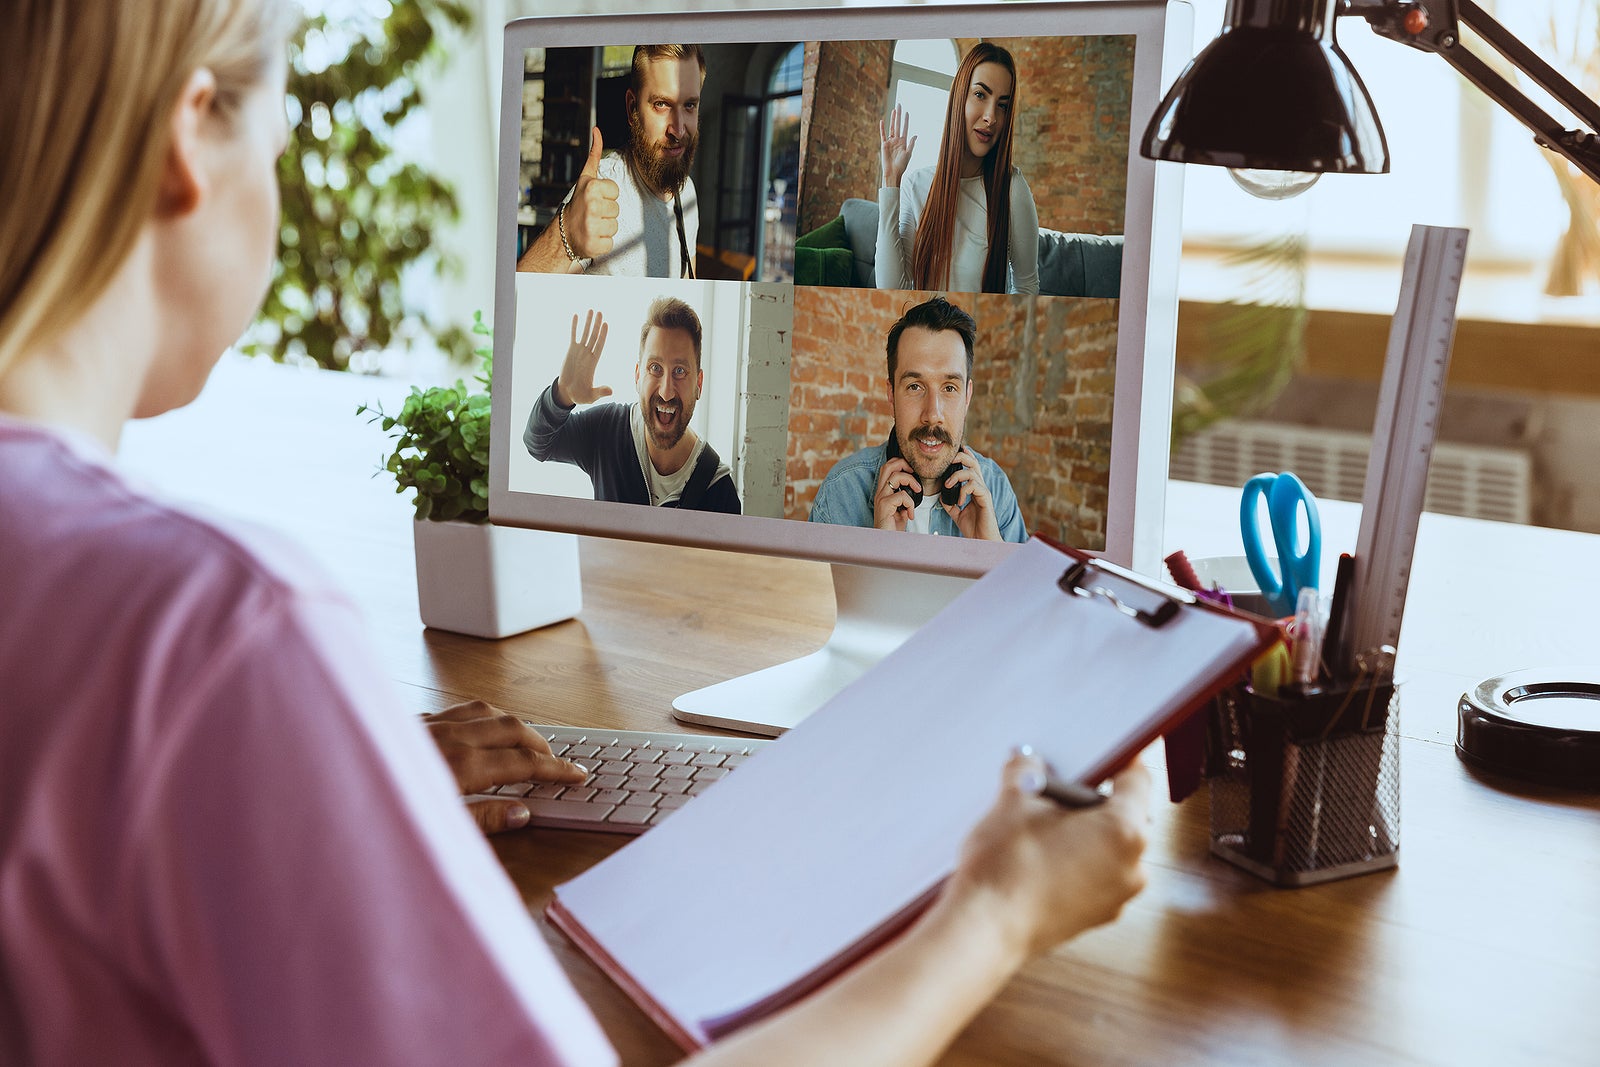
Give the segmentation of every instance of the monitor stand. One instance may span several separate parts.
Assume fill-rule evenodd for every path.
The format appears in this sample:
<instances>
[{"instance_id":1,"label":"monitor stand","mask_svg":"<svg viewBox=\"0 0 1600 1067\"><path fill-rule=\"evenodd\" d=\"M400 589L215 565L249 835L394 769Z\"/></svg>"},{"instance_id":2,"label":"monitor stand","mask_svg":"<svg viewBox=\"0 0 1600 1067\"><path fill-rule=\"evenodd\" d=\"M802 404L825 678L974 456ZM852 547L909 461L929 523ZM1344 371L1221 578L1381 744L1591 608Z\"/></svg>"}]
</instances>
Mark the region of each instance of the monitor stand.
<instances>
[{"instance_id":1,"label":"monitor stand","mask_svg":"<svg viewBox=\"0 0 1600 1067\"><path fill-rule=\"evenodd\" d=\"M832 564L832 576L837 608L835 629L824 647L809 655L685 694L673 700L674 715L679 721L776 737L794 726L899 645L967 587L971 579L856 565Z\"/></svg>"}]
</instances>

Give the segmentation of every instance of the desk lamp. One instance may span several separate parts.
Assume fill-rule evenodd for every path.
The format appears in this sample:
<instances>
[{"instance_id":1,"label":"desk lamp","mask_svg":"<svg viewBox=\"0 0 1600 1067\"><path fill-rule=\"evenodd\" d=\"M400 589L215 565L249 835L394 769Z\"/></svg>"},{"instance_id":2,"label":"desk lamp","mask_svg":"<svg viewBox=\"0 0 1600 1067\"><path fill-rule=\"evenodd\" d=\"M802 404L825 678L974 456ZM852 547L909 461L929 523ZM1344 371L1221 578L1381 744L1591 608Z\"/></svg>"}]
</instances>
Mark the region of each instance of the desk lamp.
<instances>
[{"instance_id":1,"label":"desk lamp","mask_svg":"<svg viewBox=\"0 0 1600 1067\"><path fill-rule=\"evenodd\" d=\"M1600 107L1471 0L1230 0L1222 33L1194 59L1164 97L1144 132L1140 151L1146 158L1226 166L1240 185L1259 196L1277 199L1304 191L1323 173L1386 173L1389 168L1387 145L1369 94L1335 40L1337 17L1358 14L1380 35L1439 56L1532 131L1538 144L1564 156L1595 182L1600 178ZM1567 129L1461 43L1459 27L1468 27L1588 128Z\"/></svg>"},{"instance_id":2,"label":"desk lamp","mask_svg":"<svg viewBox=\"0 0 1600 1067\"><path fill-rule=\"evenodd\" d=\"M1369 95L1335 39L1337 17L1359 14L1377 34L1438 55L1533 132L1536 143L1565 157L1594 182L1600 179L1600 107L1471 0L1230 0L1222 33L1195 58L1164 97L1144 132L1140 153L1151 159L1226 166L1238 184L1256 196L1277 199L1303 192L1323 173L1385 173L1389 168L1387 145ZM1469 764L1514 777L1583 789L1600 789L1600 670L1568 666L1554 671L1517 671L1483 681L1459 700L1457 752ZM1588 128L1573 130L1563 126L1460 42L1464 24Z\"/></svg>"}]
</instances>

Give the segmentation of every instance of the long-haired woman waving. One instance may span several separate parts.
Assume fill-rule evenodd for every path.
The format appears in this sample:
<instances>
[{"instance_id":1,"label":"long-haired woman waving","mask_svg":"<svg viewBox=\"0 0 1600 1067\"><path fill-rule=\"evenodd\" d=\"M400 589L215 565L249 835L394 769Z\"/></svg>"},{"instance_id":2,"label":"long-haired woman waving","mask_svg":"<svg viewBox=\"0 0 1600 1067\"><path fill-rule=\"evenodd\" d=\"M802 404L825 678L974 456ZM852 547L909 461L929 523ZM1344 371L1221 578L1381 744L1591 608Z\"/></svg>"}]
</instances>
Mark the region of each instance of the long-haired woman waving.
<instances>
[{"instance_id":1,"label":"long-haired woman waving","mask_svg":"<svg viewBox=\"0 0 1600 1067\"><path fill-rule=\"evenodd\" d=\"M886 126L880 120L882 183L879 193L879 229L875 259L876 285L883 289L915 288L952 291L1038 293L1038 217L1034 200L1025 178L1010 164L1016 94L1016 64L1006 48L980 41L966 54L954 77L937 164L905 173L916 138L908 137L908 117L897 105Z\"/></svg>"}]
</instances>

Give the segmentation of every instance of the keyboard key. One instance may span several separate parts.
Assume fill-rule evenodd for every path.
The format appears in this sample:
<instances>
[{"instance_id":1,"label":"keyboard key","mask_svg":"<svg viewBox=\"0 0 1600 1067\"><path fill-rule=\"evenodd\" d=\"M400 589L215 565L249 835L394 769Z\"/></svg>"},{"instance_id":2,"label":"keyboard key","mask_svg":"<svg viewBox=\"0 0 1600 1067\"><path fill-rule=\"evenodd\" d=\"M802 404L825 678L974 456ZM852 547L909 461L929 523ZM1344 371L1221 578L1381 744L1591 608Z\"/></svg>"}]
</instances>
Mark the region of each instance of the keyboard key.
<instances>
[{"instance_id":1,"label":"keyboard key","mask_svg":"<svg viewBox=\"0 0 1600 1067\"><path fill-rule=\"evenodd\" d=\"M568 745L582 743L586 737L582 731L540 730L542 736L553 745L559 743Z\"/></svg>"},{"instance_id":2,"label":"keyboard key","mask_svg":"<svg viewBox=\"0 0 1600 1067\"><path fill-rule=\"evenodd\" d=\"M550 743L552 751L590 767L595 771L582 785L571 787L548 783L513 783L487 792L509 797L526 795L534 826L593 830L632 835L643 833L771 742L760 740L747 740L685 734L581 729L528 723Z\"/></svg>"},{"instance_id":3,"label":"keyboard key","mask_svg":"<svg viewBox=\"0 0 1600 1067\"><path fill-rule=\"evenodd\" d=\"M604 821L613 810L612 806L569 801L564 799L550 800L530 799L525 802L534 818L547 818L599 823Z\"/></svg>"},{"instance_id":4,"label":"keyboard key","mask_svg":"<svg viewBox=\"0 0 1600 1067\"><path fill-rule=\"evenodd\" d=\"M657 813L654 809L640 806L632 806L624 805L613 810L607 818L607 822L620 824L644 826L655 820Z\"/></svg>"}]
</instances>

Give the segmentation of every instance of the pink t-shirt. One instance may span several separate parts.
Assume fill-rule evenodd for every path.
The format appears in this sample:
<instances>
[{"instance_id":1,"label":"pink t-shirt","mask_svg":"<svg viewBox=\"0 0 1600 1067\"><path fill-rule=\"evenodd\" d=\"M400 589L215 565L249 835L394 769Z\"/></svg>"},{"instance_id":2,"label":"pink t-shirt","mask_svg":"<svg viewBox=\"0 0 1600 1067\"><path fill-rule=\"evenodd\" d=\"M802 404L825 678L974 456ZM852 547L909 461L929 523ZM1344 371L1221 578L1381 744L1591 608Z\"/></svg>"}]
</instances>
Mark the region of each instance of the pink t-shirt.
<instances>
[{"instance_id":1,"label":"pink t-shirt","mask_svg":"<svg viewBox=\"0 0 1600 1067\"><path fill-rule=\"evenodd\" d=\"M515 890L464 810L449 773L419 721L405 714L362 639L359 614L295 551L264 531L206 520L130 486L97 443L0 416L0 1064L615 1064L616 1056L539 936Z\"/></svg>"}]
</instances>

